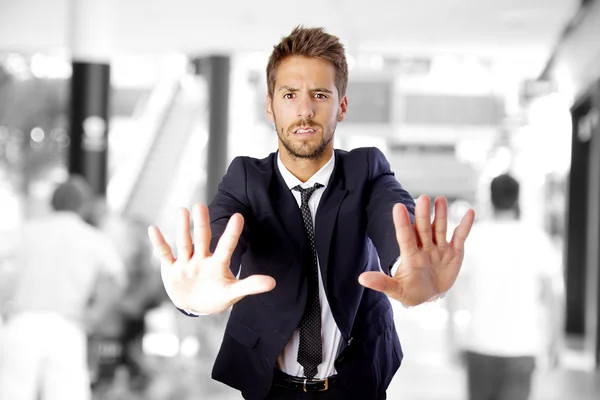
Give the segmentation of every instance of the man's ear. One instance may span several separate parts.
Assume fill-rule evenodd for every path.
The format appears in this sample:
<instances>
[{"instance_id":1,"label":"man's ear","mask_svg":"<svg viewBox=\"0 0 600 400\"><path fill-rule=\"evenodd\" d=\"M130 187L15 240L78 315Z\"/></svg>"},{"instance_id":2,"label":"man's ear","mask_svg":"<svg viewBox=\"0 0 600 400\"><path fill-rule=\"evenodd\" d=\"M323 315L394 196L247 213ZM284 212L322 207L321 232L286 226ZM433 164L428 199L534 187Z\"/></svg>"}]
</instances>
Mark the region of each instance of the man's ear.
<instances>
[{"instance_id":1,"label":"man's ear","mask_svg":"<svg viewBox=\"0 0 600 400\"><path fill-rule=\"evenodd\" d=\"M337 120L338 122L342 122L345 119L347 111L348 103L347 97L345 96L341 99Z\"/></svg>"},{"instance_id":2,"label":"man's ear","mask_svg":"<svg viewBox=\"0 0 600 400\"><path fill-rule=\"evenodd\" d=\"M272 105L272 101L271 96L267 95L266 98L266 114L269 120L274 123L275 119L273 113Z\"/></svg>"}]
</instances>

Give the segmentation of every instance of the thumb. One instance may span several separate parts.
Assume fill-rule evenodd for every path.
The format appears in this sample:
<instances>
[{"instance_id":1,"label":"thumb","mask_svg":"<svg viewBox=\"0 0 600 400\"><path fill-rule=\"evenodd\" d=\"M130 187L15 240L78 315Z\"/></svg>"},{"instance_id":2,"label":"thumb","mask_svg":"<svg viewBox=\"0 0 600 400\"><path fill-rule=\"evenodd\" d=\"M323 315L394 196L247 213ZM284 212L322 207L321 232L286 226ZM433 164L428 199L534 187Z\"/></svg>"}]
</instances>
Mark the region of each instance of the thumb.
<instances>
[{"instance_id":1,"label":"thumb","mask_svg":"<svg viewBox=\"0 0 600 400\"><path fill-rule=\"evenodd\" d=\"M385 293L386 292L394 287L396 283L392 278L382 272L375 272L371 271L369 272L365 272L360 275L358 279L360 284L368 288Z\"/></svg>"},{"instance_id":2,"label":"thumb","mask_svg":"<svg viewBox=\"0 0 600 400\"><path fill-rule=\"evenodd\" d=\"M233 298L240 298L249 295L262 293L267 292L271 290L275 287L276 283L272 277L265 275L253 275L244 279L238 280L234 283L232 285L231 289Z\"/></svg>"}]
</instances>

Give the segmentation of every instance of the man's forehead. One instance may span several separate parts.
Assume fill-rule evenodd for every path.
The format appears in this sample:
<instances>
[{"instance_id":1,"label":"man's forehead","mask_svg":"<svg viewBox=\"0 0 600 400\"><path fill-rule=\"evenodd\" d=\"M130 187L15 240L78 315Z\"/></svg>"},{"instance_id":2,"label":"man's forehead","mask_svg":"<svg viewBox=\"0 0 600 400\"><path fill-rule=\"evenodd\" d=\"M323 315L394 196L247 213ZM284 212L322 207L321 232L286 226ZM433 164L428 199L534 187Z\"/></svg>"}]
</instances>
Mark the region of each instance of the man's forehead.
<instances>
[{"instance_id":1,"label":"man's forehead","mask_svg":"<svg viewBox=\"0 0 600 400\"><path fill-rule=\"evenodd\" d=\"M286 89L307 90L305 89L311 90L322 89L331 90L335 89L335 82L334 77L325 74L284 72L276 74L275 87L276 90Z\"/></svg>"}]
</instances>

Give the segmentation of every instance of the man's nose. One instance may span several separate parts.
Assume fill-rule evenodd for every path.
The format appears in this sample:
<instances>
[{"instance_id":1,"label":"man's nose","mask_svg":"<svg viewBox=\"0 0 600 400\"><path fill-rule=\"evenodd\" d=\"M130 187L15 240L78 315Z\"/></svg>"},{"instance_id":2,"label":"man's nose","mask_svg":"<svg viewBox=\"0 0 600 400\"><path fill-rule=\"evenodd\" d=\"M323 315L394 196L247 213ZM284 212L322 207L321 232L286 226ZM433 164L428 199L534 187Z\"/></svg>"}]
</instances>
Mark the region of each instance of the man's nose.
<instances>
[{"instance_id":1,"label":"man's nose","mask_svg":"<svg viewBox=\"0 0 600 400\"><path fill-rule=\"evenodd\" d=\"M300 96L298 103L298 109L297 113L299 118L306 119L310 119L314 117L314 111L312 102L312 98L309 96Z\"/></svg>"}]
</instances>

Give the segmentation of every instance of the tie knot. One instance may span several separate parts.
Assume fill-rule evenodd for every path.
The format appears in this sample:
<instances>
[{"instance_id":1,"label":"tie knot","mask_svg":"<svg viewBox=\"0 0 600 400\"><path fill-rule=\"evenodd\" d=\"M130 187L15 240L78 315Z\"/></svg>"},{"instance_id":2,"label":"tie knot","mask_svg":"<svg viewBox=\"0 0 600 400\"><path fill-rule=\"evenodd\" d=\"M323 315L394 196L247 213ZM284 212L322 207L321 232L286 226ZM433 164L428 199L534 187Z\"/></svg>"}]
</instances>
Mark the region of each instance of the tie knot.
<instances>
[{"instance_id":1,"label":"tie knot","mask_svg":"<svg viewBox=\"0 0 600 400\"><path fill-rule=\"evenodd\" d=\"M294 187L293 190L300 192L301 196L302 203L303 203L307 202L314 192L316 190L322 187L324 187L323 185L319 183L315 183L312 187L304 188L303 188L299 185Z\"/></svg>"}]
</instances>

